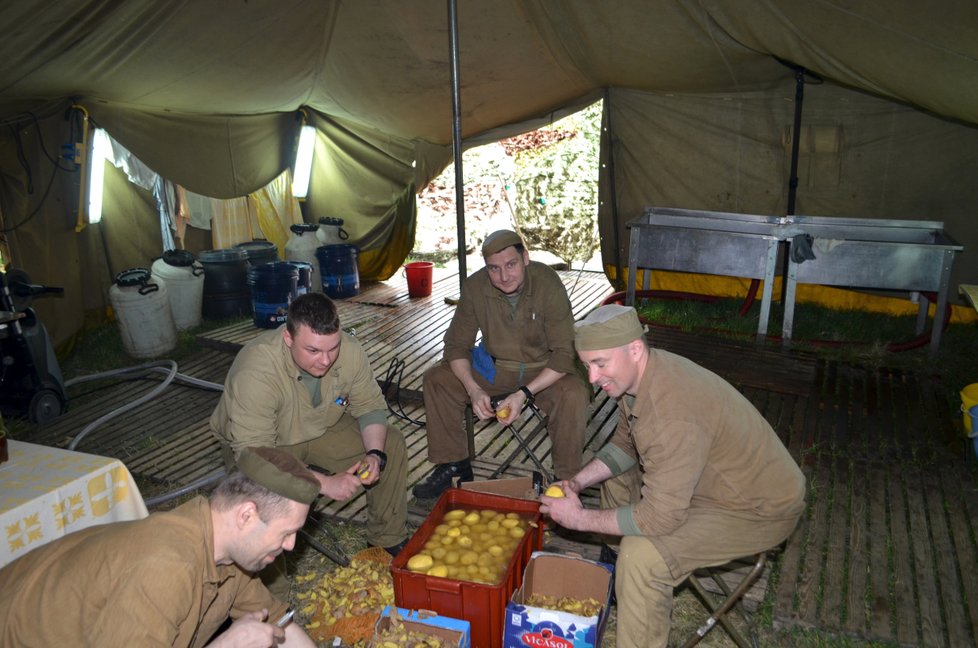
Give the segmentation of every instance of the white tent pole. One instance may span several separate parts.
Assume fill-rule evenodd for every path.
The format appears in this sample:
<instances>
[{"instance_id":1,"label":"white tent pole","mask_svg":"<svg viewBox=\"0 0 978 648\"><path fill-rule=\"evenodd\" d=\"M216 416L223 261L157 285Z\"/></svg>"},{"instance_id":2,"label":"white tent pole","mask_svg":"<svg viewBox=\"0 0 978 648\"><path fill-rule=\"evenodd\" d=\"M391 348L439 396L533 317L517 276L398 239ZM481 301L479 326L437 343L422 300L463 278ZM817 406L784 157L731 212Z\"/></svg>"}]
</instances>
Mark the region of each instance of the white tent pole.
<instances>
[{"instance_id":1,"label":"white tent pole","mask_svg":"<svg viewBox=\"0 0 978 648\"><path fill-rule=\"evenodd\" d=\"M460 288L467 274L466 267L466 246L465 233L463 169L462 165L461 108L459 76L457 0L448 0L448 11L452 100L453 122L453 151L455 175L458 249L459 284Z\"/></svg>"}]
</instances>

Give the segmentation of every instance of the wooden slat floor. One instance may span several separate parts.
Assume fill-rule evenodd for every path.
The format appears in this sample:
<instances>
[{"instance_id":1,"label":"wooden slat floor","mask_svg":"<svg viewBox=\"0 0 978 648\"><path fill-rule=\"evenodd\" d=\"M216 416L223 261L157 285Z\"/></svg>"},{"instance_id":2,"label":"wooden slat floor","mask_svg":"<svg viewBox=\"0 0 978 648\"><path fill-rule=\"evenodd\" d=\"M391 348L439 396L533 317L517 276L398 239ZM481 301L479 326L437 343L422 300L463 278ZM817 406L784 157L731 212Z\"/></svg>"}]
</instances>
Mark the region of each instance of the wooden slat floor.
<instances>
[{"instance_id":1,"label":"wooden slat floor","mask_svg":"<svg viewBox=\"0 0 978 648\"><path fill-rule=\"evenodd\" d=\"M957 402L950 403L934 379L912 374L821 361L797 351L733 342L656 327L649 334L654 345L692 358L735 384L768 419L808 477L809 490L806 514L765 577L748 595L753 608L769 588L776 626L813 627L842 635L916 646L976 646L978 623L978 469L963 440ZM431 297L409 299L403 277L365 287L357 297L338 302L344 327L355 329L392 404L391 422L404 432L410 455L408 489L429 473L424 428L411 422L425 418L419 393L422 372L440 358L442 337L454 309L445 299L457 297L458 276L445 270L436 274ZM221 468L219 449L207 431L207 421L220 393L175 382L156 398L94 429L79 443L78 450L119 457L141 481L172 487L186 485ZM158 387L163 376L155 373L98 389L88 384L72 387L70 411L51 424L30 430L28 440L63 447L94 420ZM221 384L238 347L262 332L246 321L201 335L205 350L179 367L182 374ZM476 476L486 478L513 447L509 435L495 423L475 424ZM579 318L612 292L602 275L561 272ZM616 407L601 394L596 398L589 426L586 459L606 441L617 421ZM324 513L357 523L365 519L364 499L328 505ZM552 546L596 557L597 547L552 535ZM534 452L548 466L549 441L544 434L533 442ZM504 476L527 474L534 466L520 456ZM431 503L411 501L412 521L420 522ZM525 433L535 422L526 414L519 425ZM585 500L596 505L596 492L588 492Z\"/></svg>"}]
</instances>

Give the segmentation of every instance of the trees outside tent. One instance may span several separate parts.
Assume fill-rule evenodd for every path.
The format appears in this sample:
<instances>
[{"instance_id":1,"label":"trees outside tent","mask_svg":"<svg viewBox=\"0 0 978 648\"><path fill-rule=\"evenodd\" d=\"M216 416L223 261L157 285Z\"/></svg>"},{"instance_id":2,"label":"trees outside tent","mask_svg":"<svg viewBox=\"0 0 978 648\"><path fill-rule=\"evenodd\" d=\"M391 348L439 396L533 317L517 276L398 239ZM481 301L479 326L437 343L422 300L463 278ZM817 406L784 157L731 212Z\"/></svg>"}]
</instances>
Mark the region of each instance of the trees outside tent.
<instances>
[{"instance_id":1,"label":"trees outside tent","mask_svg":"<svg viewBox=\"0 0 978 648\"><path fill-rule=\"evenodd\" d=\"M597 224L598 164L601 106L600 102L543 128L465 151L463 159L465 183L467 249L471 252L478 249L487 234L500 228L514 228L520 231L531 250L548 252L562 262L579 267L591 259L598 248ZM454 167L450 165L418 195L418 230L414 255L451 258L457 250Z\"/></svg>"}]
</instances>

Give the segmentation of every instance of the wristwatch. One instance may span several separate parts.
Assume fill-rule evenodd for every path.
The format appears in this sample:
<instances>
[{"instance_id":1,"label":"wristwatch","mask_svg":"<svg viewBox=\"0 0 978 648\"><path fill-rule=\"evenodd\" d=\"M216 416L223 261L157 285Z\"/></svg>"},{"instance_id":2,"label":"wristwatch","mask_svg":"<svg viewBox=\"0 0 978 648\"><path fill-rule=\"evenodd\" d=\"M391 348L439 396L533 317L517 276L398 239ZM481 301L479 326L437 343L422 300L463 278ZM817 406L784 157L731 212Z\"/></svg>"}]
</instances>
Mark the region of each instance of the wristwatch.
<instances>
[{"instance_id":1,"label":"wristwatch","mask_svg":"<svg viewBox=\"0 0 978 648\"><path fill-rule=\"evenodd\" d=\"M387 461L387 457L386 453L378 449L371 449L364 454L369 455L374 455L378 457L379 461L379 467L380 471L384 471Z\"/></svg>"},{"instance_id":2,"label":"wristwatch","mask_svg":"<svg viewBox=\"0 0 978 648\"><path fill-rule=\"evenodd\" d=\"M526 401L529 402L534 399L534 395L529 389L529 388L524 385L519 387L519 390L523 392L526 397Z\"/></svg>"}]
</instances>

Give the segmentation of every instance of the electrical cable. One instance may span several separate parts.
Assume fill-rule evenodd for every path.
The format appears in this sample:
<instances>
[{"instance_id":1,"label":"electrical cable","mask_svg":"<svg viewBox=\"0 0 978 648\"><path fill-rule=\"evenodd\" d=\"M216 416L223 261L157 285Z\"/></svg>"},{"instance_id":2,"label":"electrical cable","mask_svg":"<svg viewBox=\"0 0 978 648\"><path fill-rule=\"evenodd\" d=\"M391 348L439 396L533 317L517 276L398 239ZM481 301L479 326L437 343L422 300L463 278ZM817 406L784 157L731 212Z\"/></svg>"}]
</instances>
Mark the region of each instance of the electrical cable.
<instances>
[{"instance_id":1,"label":"electrical cable","mask_svg":"<svg viewBox=\"0 0 978 648\"><path fill-rule=\"evenodd\" d=\"M419 427L423 427L427 424L425 420L417 420L412 418L405 412L403 407L400 402L400 391L403 374L406 363L396 357L391 360L384 378L382 382L383 387L382 389L388 404L389 411L396 417ZM393 397L387 399L386 397L396 376L396 383Z\"/></svg>"}]
</instances>

